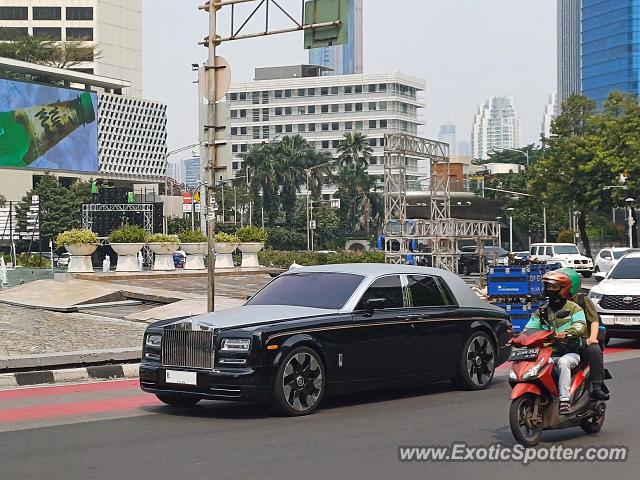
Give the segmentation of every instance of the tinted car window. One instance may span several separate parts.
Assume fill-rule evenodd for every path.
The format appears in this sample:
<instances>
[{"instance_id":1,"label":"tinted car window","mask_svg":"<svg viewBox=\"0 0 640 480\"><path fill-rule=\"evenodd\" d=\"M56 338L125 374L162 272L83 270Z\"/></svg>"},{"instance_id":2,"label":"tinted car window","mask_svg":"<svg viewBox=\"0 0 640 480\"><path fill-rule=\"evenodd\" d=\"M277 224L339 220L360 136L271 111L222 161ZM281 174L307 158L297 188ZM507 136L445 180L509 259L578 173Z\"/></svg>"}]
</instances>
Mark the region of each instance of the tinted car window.
<instances>
[{"instance_id":1,"label":"tinted car window","mask_svg":"<svg viewBox=\"0 0 640 480\"><path fill-rule=\"evenodd\" d=\"M408 276L408 288L412 306L417 307L440 306L451 304L450 303L441 290L435 277L425 276Z\"/></svg>"},{"instance_id":2,"label":"tinted car window","mask_svg":"<svg viewBox=\"0 0 640 480\"><path fill-rule=\"evenodd\" d=\"M567 245L565 246L555 246L555 250L556 254L578 254L580 253L575 245Z\"/></svg>"},{"instance_id":3,"label":"tinted car window","mask_svg":"<svg viewBox=\"0 0 640 480\"><path fill-rule=\"evenodd\" d=\"M617 264L614 268L609 277L609 278L614 279L640 279L640 258L622 258Z\"/></svg>"},{"instance_id":4,"label":"tinted car window","mask_svg":"<svg viewBox=\"0 0 640 480\"><path fill-rule=\"evenodd\" d=\"M403 295L400 277L396 275L388 275L380 278L374 281L366 291L360 301L357 308L361 310L366 308L365 303L367 300L377 298L384 298L386 301L385 308L399 308L403 307Z\"/></svg>"},{"instance_id":5,"label":"tinted car window","mask_svg":"<svg viewBox=\"0 0 640 480\"><path fill-rule=\"evenodd\" d=\"M546 247L546 255L551 256L553 255L552 248L553 247Z\"/></svg>"},{"instance_id":6,"label":"tinted car window","mask_svg":"<svg viewBox=\"0 0 640 480\"><path fill-rule=\"evenodd\" d=\"M614 251L613 254L613 258L615 259L619 259L626 254L631 252L635 252L639 250L635 249L630 249L632 248L620 251Z\"/></svg>"},{"instance_id":7,"label":"tinted car window","mask_svg":"<svg viewBox=\"0 0 640 480\"><path fill-rule=\"evenodd\" d=\"M320 272L302 272L286 274L277 277L249 300L246 305L286 305L333 309L338 309L344 306L364 277L360 275L340 273Z\"/></svg>"}]
</instances>

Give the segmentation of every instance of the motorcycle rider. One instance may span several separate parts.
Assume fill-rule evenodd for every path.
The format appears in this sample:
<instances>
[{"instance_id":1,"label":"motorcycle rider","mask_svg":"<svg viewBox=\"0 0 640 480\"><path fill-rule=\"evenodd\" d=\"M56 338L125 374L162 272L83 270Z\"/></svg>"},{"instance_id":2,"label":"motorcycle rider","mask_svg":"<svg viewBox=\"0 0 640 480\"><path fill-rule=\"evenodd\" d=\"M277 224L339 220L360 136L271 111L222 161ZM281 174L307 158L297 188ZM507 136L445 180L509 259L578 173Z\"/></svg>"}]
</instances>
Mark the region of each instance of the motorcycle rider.
<instances>
[{"instance_id":1,"label":"motorcycle rider","mask_svg":"<svg viewBox=\"0 0 640 480\"><path fill-rule=\"evenodd\" d=\"M585 341L580 351L580 356L589 363L590 367L592 388L591 397L595 400L609 400L609 396L604 385L605 372L603 361L603 354L605 339L605 327L601 322L595 306L588 296L581 292L581 287L582 277L578 272L570 268L564 268L559 271L564 273L571 279L572 285L570 291L571 296L569 300L579 305L584 310L587 323L589 326L589 335L584 339Z\"/></svg>"},{"instance_id":2,"label":"motorcycle rider","mask_svg":"<svg viewBox=\"0 0 640 480\"><path fill-rule=\"evenodd\" d=\"M553 361L559 366L559 414L570 414L570 398L569 394L571 378L571 370L580 364L579 350L582 344L582 338L587 329L585 315L583 309L575 303L568 300L570 296L571 280L566 274L558 271L547 272L543 277L544 293L549 300L548 307L542 307L536 311L526 325L525 330L533 329L538 330L555 330L557 340L553 346Z\"/></svg>"}]
</instances>

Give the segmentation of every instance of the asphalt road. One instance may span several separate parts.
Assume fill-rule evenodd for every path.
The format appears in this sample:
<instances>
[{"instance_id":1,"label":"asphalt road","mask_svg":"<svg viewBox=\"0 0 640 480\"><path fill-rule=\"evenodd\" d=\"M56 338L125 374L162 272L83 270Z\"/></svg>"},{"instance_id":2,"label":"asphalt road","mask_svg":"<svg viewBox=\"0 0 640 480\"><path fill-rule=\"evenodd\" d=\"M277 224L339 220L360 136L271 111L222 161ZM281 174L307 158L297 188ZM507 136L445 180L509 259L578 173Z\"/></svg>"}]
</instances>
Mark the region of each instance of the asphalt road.
<instances>
[{"instance_id":1,"label":"asphalt road","mask_svg":"<svg viewBox=\"0 0 640 480\"><path fill-rule=\"evenodd\" d=\"M113 382L0 391L0 479L92 480L152 478L157 479L279 478L370 479L448 478L499 479L550 477L566 480L600 478L637 479L640 466L640 441L637 403L640 396L637 372L640 367L640 352L638 343L616 344L632 348L609 355L609 368L615 378L609 384L613 392L603 430L596 436L587 436L579 428L547 433L543 436L544 445L587 446L627 446L631 450L626 463L540 463L524 466L517 463L403 463L398 460L398 447L410 445L449 445L453 442L464 441L471 445L488 445L496 441L510 447L514 442L507 423L510 390L506 380L506 367L500 370L493 386L485 392L467 392L452 390L449 384L361 394L325 400L320 411L311 416L296 418L273 418L265 407L221 402L203 402L192 410L174 410L159 404L153 396L140 392L135 381Z\"/></svg>"}]
</instances>

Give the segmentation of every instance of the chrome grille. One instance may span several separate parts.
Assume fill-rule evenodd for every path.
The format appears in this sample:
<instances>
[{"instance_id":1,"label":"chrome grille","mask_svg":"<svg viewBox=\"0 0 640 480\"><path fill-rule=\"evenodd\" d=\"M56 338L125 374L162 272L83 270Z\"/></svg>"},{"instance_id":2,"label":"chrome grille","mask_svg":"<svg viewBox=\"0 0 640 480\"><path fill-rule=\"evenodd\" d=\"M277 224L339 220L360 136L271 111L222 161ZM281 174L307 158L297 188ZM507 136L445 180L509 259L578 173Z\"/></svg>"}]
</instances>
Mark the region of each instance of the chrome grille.
<instances>
[{"instance_id":1,"label":"chrome grille","mask_svg":"<svg viewBox=\"0 0 640 480\"><path fill-rule=\"evenodd\" d=\"M605 295L602 299L600 303L600 307L607 310L640 310L640 296L622 295ZM626 298L627 302L624 302ZM629 298L631 300L629 303Z\"/></svg>"},{"instance_id":2,"label":"chrome grille","mask_svg":"<svg viewBox=\"0 0 640 480\"><path fill-rule=\"evenodd\" d=\"M214 346L213 332L207 331L178 330L168 329L164 331L162 342L162 365L167 366L202 368L209 369L213 368Z\"/></svg>"}]
</instances>

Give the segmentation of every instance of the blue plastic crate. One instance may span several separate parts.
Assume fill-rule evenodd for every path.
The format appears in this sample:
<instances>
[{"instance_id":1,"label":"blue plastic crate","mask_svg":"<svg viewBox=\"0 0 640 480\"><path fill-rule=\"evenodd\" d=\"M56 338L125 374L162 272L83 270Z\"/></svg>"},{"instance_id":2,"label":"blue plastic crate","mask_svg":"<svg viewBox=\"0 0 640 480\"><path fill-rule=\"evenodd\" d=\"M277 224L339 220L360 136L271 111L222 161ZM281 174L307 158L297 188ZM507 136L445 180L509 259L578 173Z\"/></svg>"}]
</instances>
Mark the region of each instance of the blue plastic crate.
<instances>
[{"instance_id":1,"label":"blue plastic crate","mask_svg":"<svg viewBox=\"0 0 640 480\"><path fill-rule=\"evenodd\" d=\"M518 333L522 331L529 320L530 319L530 315L512 315L511 318L512 327L514 332Z\"/></svg>"},{"instance_id":2,"label":"blue plastic crate","mask_svg":"<svg viewBox=\"0 0 640 480\"><path fill-rule=\"evenodd\" d=\"M530 285L529 278L525 276L526 277L517 277L498 279L490 279L487 286L488 295L493 296L509 296L530 295Z\"/></svg>"}]
</instances>

